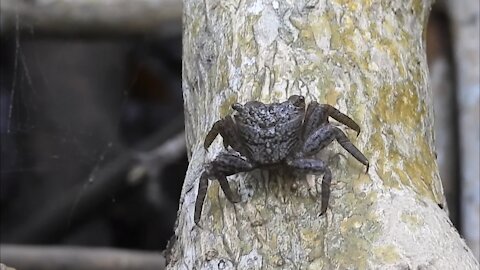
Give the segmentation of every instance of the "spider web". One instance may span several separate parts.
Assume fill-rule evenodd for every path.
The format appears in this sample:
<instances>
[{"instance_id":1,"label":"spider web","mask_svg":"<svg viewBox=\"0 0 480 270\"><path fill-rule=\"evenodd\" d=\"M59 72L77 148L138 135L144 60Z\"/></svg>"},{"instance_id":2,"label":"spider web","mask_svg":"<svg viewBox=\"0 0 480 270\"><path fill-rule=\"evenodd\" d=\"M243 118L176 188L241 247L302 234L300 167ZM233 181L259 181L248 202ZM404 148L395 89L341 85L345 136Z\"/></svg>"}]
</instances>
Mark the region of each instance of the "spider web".
<instances>
[{"instance_id":1,"label":"spider web","mask_svg":"<svg viewBox=\"0 0 480 270\"><path fill-rule=\"evenodd\" d=\"M1 119L1 164L0 168L1 182L2 234L15 229L13 225L30 221L29 217L45 208L54 197L71 190L75 186L83 186L76 194L68 216L59 221L66 228L72 227L78 204L82 202L82 193L95 183L98 171L122 148L117 129L121 120L121 114L127 93L126 89L115 89L111 95L94 93L108 90L108 80L115 80L115 73L121 79L124 71L111 72L106 79L99 83L94 81L99 78L89 79L86 65L90 62L96 66L97 51L106 51L113 47L116 53L124 53L115 43L97 42L86 42L79 40L55 40L36 35L34 29L24 29L17 13L15 17L14 31L2 37L2 58L0 88ZM59 49L64 55L53 60L48 59L56 54L49 46ZM83 72L83 76L74 76L75 68ZM116 105L105 101L109 97L116 99ZM108 65L101 65L97 70L108 69ZM104 59L111 62L114 53ZM79 109L83 101L88 109ZM87 90L92 85L96 86L95 90ZM83 56L89 60L80 61ZM83 84L84 88L74 86ZM88 105L86 101L95 101Z\"/></svg>"}]
</instances>

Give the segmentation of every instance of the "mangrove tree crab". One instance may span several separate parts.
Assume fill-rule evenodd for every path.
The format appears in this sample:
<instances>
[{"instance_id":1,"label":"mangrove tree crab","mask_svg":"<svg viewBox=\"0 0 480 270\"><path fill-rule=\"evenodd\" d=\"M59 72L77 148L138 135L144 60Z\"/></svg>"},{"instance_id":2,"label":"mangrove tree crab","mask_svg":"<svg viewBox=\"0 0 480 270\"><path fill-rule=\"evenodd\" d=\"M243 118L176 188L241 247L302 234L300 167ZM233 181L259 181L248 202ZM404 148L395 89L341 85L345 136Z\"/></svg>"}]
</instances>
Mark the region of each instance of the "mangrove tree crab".
<instances>
[{"instance_id":1,"label":"mangrove tree crab","mask_svg":"<svg viewBox=\"0 0 480 270\"><path fill-rule=\"evenodd\" d=\"M232 204L241 201L238 195L232 191L227 180L227 176L256 169L273 169L281 167L286 167L298 172L317 175L323 174L322 189L321 214L326 213L330 194L331 172L326 162L315 158L317 153L335 140L354 157L368 168L369 163L366 157L352 144L343 131L331 124L328 119L330 117L356 131L358 136L360 129L357 123L349 117L330 105L322 104L312 101L306 110L305 97L298 95L292 95L286 102L265 104L258 101L251 101L244 104L235 103L231 106L235 112L216 122L206 136L204 143L205 150L209 147L219 133L222 137L225 150L219 153L214 160L205 165L205 169L200 178L195 206L194 221L197 225L200 219L209 179L217 179L226 197Z\"/></svg>"}]
</instances>

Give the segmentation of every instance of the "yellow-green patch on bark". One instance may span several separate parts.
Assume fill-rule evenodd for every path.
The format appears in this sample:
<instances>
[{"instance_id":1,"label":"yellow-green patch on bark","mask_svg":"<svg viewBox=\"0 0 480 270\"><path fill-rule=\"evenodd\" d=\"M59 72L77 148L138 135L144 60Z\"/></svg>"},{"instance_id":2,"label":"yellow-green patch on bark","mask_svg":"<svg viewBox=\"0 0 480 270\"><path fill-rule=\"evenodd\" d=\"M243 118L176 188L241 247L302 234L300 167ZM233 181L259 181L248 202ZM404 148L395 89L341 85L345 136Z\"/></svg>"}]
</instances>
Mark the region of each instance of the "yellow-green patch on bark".
<instances>
[{"instance_id":1,"label":"yellow-green patch on bark","mask_svg":"<svg viewBox=\"0 0 480 270\"><path fill-rule=\"evenodd\" d=\"M423 218L420 216L414 213L404 213L406 212L402 213L400 217L402 221L406 223L410 228L414 230L420 228L424 223Z\"/></svg>"},{"instance_id":2,"label":"yellow-green patch on bark","mask_svg":"<svg viewBox=\"0 0 480 270\"><path fill-rule=\"evenodd\" d=\"M234 93L225 98L227 99L223 101L221 106L220 107L220 116L223 117L224 117L232 113L231 105L237 102L237 95Z\"/></svg>"},{"instance_id":3,"label":"yellow-green patch on bark","mask_svg":"<svg viewBox=\"0 0 480 270\"><path fill-rule=\"evenodd\" d=\"M355 199L357 206L352 206L353 214L341 221L339 229L340 234L342 237L342 246L338 252L335 252L334 258L341 267L348 268L353 267L356 269L367 269L367 260L371 255L371 245L378 237L381 233L381 224L378 219L379 217L371 212L371 203L376 200L376 194L372 194L363 199ZM347 201L350 196L346 193Z\"/></svg>"},{"instance_id":4,"label":"yellow-green patch on bark","mask_svg":"<svg viewBox=\"0 0 480 270\"><path fill-rule=\"evenodd\" d=\"M426 116L425 101L418 98L418 92L416 84L409 80L402 83L399 82L393 85L383 85L375 109L378 121L372 121L380 134L372 134L371 142L373 147L382 151L381 156L386 158L377 161L377 172L387 186L399 188L399 183L395 179L399 180L404 185L409 186L415 190L421 196L430 198L435 201L437 196L433 193L432 186L434 181L438 181L434 173L436 168L435 160L433 154L426 137L422 134L418 134L418 130L422 128ZM388 159L391 167L387 170L383 169L384 165L384 159ZM415 147L411 147L409 152L402 152L398 149L407 149L406 145L415 145ZM401 125L401 133L397 133L398 129Z\"/></svg>"},{"instance_id":5,"label":"yellow-green patch on bark","mask_svg":"<svg viewBox=\"0 0 480 270\"><path fill-rule=\"evenodd\" d=\"M396 248L392 245L386 245L388 246L383 246L374 248L373 253L376 259L380 261L388 264L392 264L398 261L400 257Z\"/></svg>"}]
</instances>

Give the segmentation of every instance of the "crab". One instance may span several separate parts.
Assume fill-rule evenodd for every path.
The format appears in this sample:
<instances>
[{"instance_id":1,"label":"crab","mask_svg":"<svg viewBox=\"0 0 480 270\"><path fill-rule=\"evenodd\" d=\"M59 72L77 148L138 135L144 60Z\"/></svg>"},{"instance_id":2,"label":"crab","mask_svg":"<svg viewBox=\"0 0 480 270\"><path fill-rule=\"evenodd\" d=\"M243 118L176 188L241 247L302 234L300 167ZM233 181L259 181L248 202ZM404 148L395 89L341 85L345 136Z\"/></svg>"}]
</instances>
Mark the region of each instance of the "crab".
<instances>
[{"instance_id":1,"label":"crab","mask_svg":"<svg viewBox=\"0 0 480 270\"><path fill-rule=\"evenodd\" d=\"M244 104L234 103L231 108L236 112L216 122L206 136L204 143L205 150L209 147L218 135L222 136L225 149L217 155L215 159L205 165L205 169L200 177L194 213L194 221L198 226L210 178L218 180L225 196L232 203L240 202L240 196L233 192L227 180L227 176L256 169L271 169L287 168L299 173L319 175L323 173L320 216L326 212L329 200L332 175L327 163L314 157L317 153L335 140L356 159L366 167L368 173L369 160L352 144L343 131L329 122L329 116L356 131L358 136L360 132L360 127L355 121L332 106L327 104L319 104L313 100L306 109L305 97L299 95L292 95L285 102L265 104L258 101L251 101Z\"/></svg>"}]
</instances>

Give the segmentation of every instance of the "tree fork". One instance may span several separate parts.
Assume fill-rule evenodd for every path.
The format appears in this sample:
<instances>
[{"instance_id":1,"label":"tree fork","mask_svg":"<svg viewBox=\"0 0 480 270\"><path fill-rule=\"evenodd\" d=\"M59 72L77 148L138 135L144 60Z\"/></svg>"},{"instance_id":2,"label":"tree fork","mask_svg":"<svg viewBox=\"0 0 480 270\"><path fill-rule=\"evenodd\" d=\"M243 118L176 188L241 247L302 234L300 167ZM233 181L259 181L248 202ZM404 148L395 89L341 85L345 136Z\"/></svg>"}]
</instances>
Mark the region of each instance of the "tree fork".
<instances>
[{"instance_id":1,"label":"tree fork","mask_svg":"<svg viewBox=\"0 0 480 270\"><path fill-rule=\"evenodd\" d=\"M174 242L169 257L168 269L402 269L423 267L427 269L476 269L478 263L448 219L444 197L433 150L432 111L423 33L432 1L427 0L357 1L271 1L249 0L196 1L184 0L183 75L187 142L190 160L181 199ZM333 178L330 206L325 215L319 218L321 198L310 196L307 181L275 172L277 176L264 172L255 172L229 177L230 183L242 195L242 202L233 205L226 199L217 182L210 182L199 227L194 224L193 215L197 186L205 162L212 160L223 145L218 138L207 153L202 146L206 133L216 121L231 112L231 103L258 100L266 103L285 100L291 94L303 94L309 101L331 104L360 124L362 131L356 139L356 133L347 129L347 135L370 160L370 171L365 175L364 167L351 157L334 156L344 150L337 144L323 152L323 160L329 160ZM317 189L321 178L317 177Z\"/></svg>"}]
</instances>

